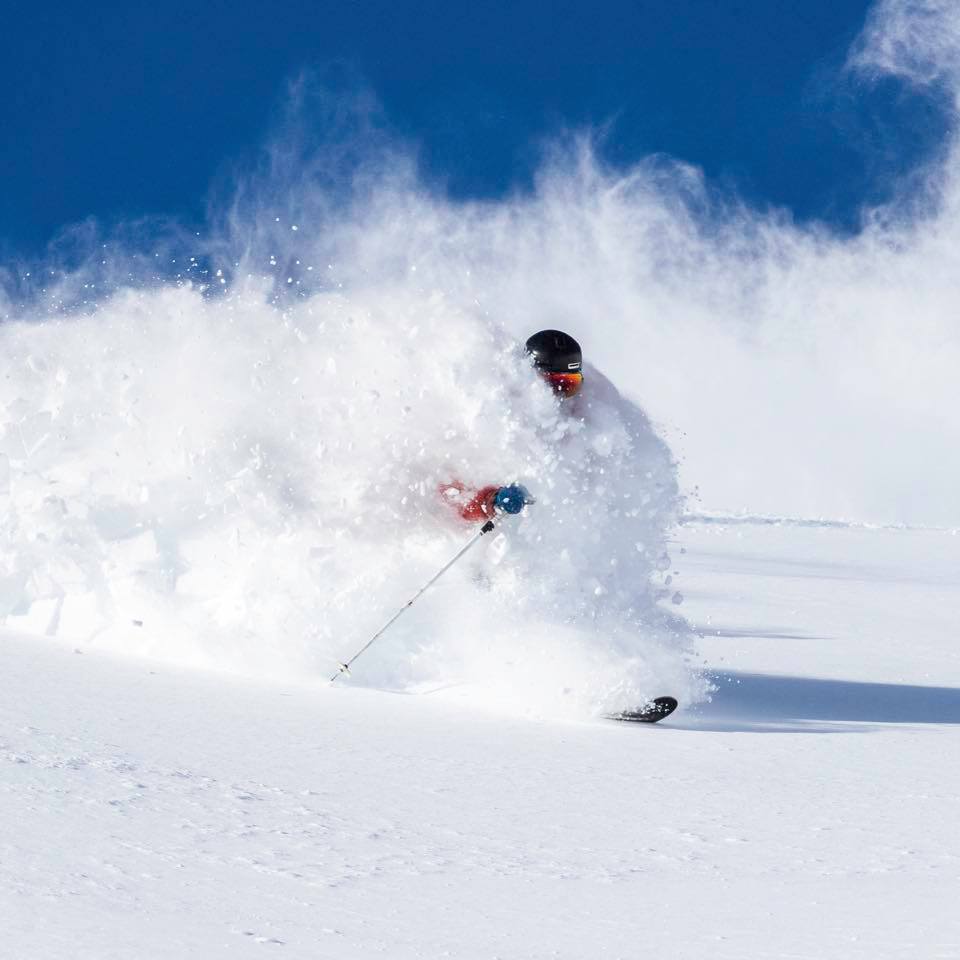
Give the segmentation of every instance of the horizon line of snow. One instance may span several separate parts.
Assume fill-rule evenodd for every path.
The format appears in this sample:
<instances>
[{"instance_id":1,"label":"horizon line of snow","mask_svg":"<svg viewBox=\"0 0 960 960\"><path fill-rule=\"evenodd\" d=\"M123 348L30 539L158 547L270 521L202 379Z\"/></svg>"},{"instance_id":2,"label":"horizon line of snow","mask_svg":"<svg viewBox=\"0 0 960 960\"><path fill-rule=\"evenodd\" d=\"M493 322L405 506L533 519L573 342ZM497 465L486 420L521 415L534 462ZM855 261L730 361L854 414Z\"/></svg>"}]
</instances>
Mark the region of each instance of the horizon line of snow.
<instances>
[{"instance_id":1,"label":"horizon line of snow","mask_svg":"<svg viewBox=\"0 0 960 960\"><path fill-rule=\"evenodd\" d=\"M682 526L693 523L741 525L775 525L800 527L875 530L900 530L945 533L955 536L960 532L960 528L954 527L909 524L903 523L876 523L838 518L818 518L784 517L760 514L740 513L731 514L719 512L700 511L683 514L677 522Z\"/></svg>"}]
</instances>

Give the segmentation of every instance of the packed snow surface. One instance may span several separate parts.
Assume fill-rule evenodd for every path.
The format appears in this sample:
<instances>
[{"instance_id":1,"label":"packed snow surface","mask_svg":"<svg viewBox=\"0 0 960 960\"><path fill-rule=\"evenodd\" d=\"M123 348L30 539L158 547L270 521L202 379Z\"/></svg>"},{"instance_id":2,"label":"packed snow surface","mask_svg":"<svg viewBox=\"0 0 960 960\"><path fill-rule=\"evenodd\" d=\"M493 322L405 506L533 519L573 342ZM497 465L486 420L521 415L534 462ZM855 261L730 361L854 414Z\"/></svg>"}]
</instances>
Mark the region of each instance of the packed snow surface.
<instances>
[{"instance_id":1,"label":"packed snow surface","mask_svg":"<svg viewBox=\"0 0 960 960\"><path fill-rule=\"evenodd\" d=\"M430 696L216 676L5 633L0 645L0 912L5 954L24 960L221 957L458 958L712 957L721 960L952 958L960 955L960 837L956 825L960 739L960 664L955 643L960 594L960 538L949 533L712 523L683 526L676 548L688 609L705 633L700 649L719 685L712 703L680 711L658 726L509 718Z\"/></svg>"}]
</instances>

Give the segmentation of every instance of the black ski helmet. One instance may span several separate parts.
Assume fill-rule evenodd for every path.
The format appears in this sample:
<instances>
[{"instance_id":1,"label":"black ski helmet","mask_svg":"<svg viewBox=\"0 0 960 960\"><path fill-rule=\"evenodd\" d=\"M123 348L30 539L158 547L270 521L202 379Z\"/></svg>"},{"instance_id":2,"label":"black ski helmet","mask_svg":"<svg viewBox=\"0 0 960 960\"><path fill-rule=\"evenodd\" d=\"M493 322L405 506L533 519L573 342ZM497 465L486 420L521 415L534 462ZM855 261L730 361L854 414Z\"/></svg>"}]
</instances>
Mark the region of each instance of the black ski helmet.
<instances>
[{"instance_id":1,"label":"black ski helmet","mask_svg":"<svg viewBox=\"0 0 960 960\"><path fill-rule=\"evenodd\" d=\"M534 333L526 342L526 349L533 359L534 366L543 373L580 373L582 365L582 352L579 343L571 336L561 331L549 329Z\"/></svg>"}]
</instances>

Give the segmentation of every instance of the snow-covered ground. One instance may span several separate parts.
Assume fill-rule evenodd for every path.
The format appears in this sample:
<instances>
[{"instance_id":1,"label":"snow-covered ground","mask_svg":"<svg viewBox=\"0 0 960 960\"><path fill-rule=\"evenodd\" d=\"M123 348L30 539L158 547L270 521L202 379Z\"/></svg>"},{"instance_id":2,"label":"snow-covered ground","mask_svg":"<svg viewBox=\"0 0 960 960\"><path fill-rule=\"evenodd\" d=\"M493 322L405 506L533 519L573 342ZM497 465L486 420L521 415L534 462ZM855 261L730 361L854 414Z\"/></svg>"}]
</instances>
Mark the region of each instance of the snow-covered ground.
<instances>
[{"instance_id":1,"label":"snow-covered ground","mask_svg":"<svg viewBox=\"0 0 960 960\"><path fill-rule=\"evenodd\" d=\"M671 548L684 612L704 633L698 652L717 687L713 702L682 710L658 727L519 718L448 699L451 690L413 695L321 683L234 678L8 632L0 643L0 953L18 960L251 957L422 958L865 958L960 957L960 834L956 817L960 788L960 654L955 643L960 600L960 538L951 532L701 521L682 525Z\"/></svg>"}]
</instances>

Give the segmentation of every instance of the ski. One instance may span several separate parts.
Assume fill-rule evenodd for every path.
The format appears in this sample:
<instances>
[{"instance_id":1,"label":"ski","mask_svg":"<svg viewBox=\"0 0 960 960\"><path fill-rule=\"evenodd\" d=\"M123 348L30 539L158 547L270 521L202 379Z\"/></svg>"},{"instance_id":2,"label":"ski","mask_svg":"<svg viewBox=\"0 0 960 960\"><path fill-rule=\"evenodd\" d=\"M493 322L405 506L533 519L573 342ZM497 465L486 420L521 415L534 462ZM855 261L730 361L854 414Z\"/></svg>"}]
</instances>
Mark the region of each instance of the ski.
<instances>
[{"instance_id":1,"label":"ski","mask_svg":"<svg viewBox=\"0 0 960 960\"><path fill-rule=\"evenodd\" d=\"M608 715L608 719L628 722L651 723L657 723L674 712L678 705L678 701L674 697L665 696L655 698L639 709Z\"/></svg>"}]
</instances>

